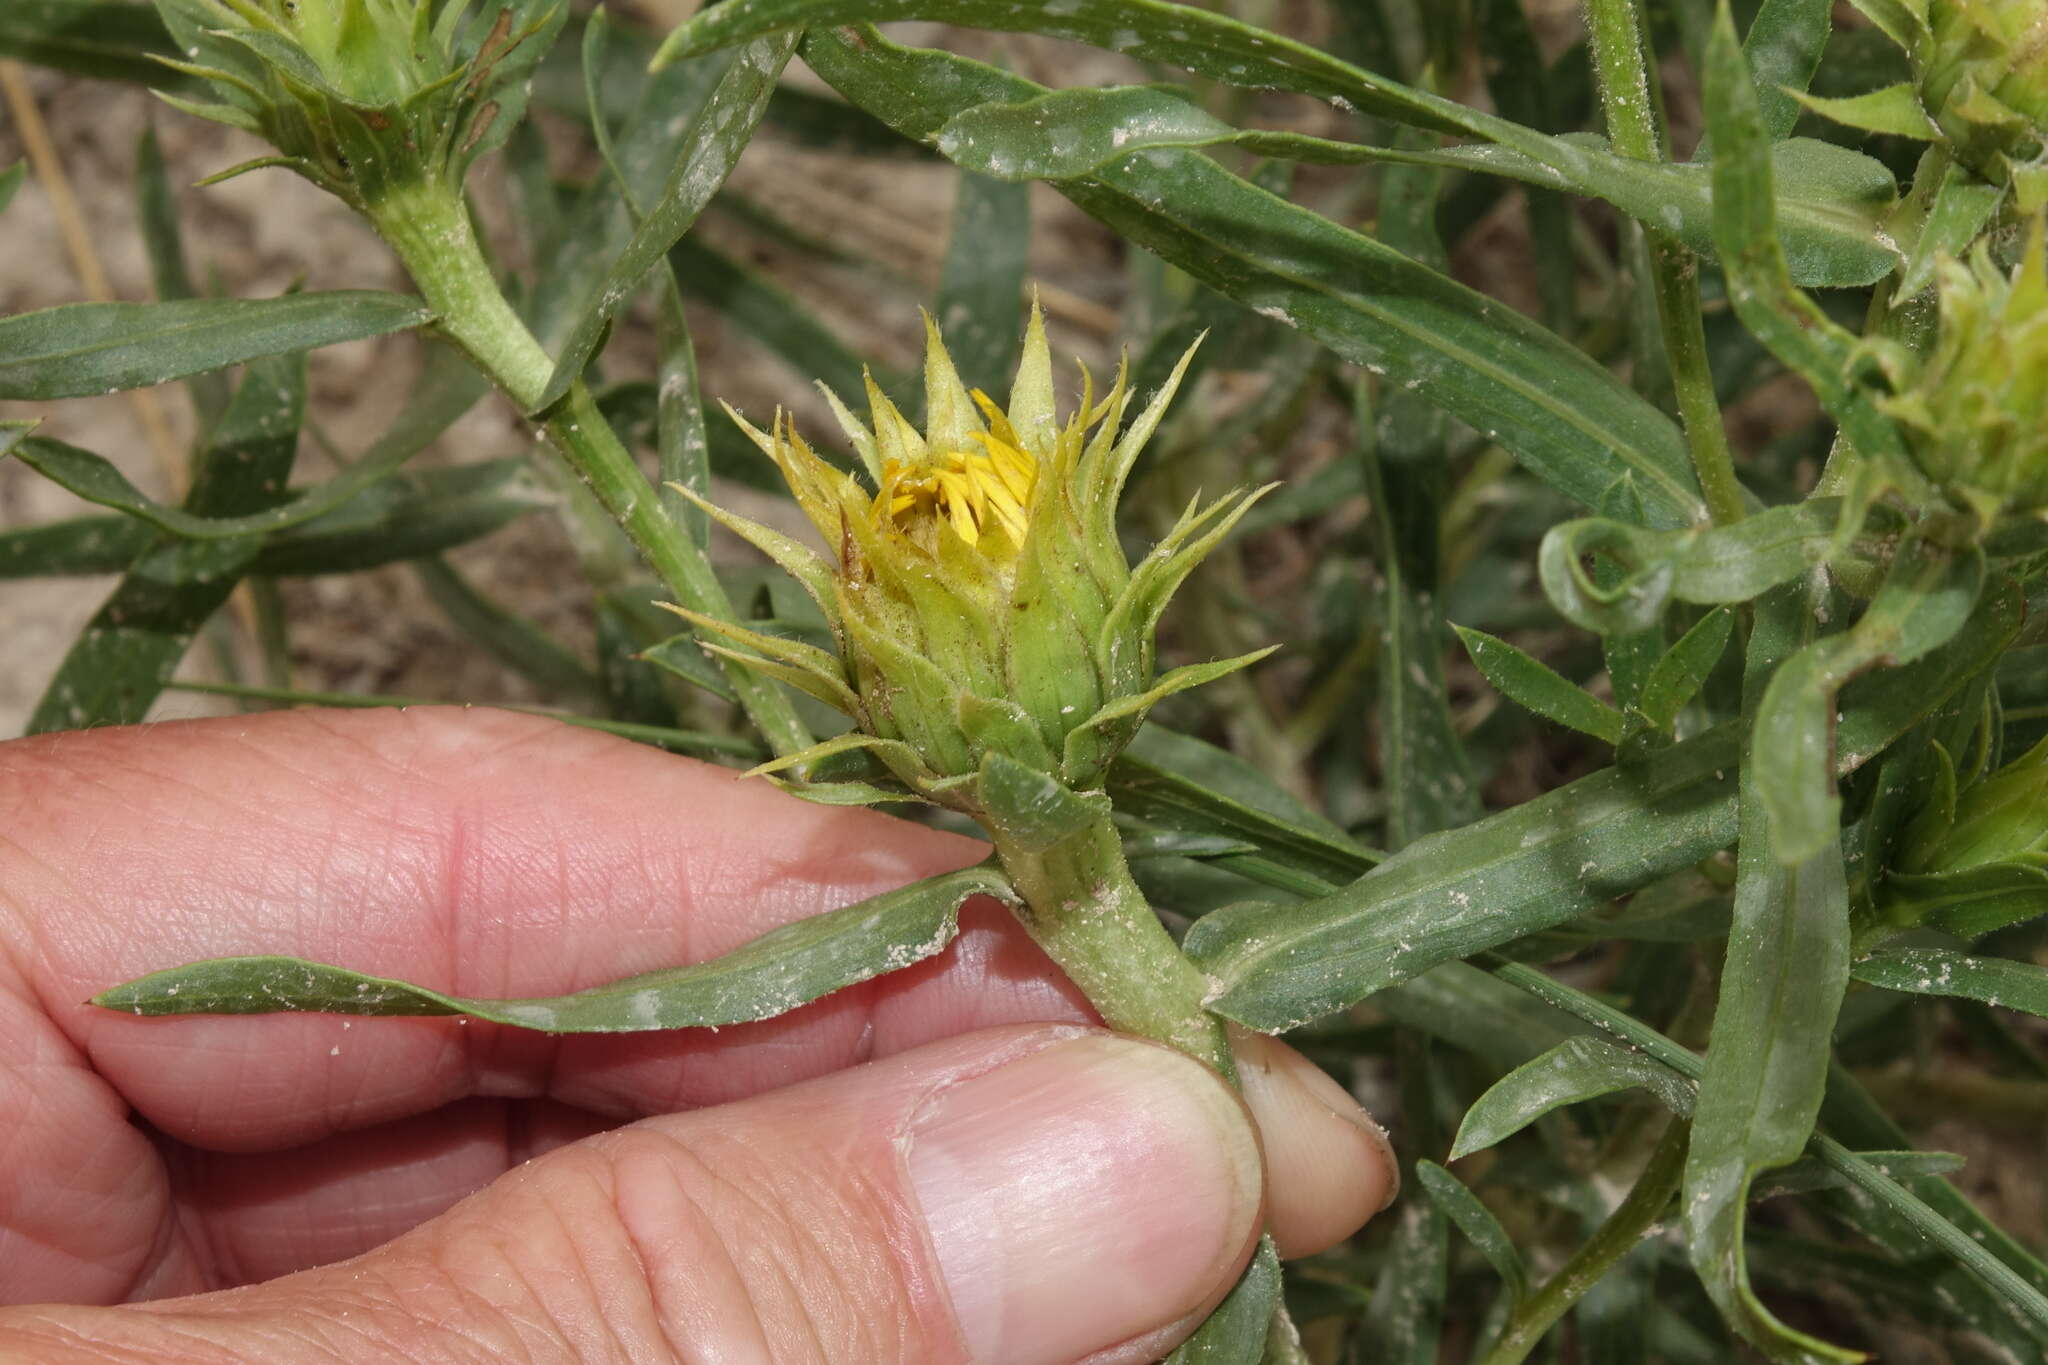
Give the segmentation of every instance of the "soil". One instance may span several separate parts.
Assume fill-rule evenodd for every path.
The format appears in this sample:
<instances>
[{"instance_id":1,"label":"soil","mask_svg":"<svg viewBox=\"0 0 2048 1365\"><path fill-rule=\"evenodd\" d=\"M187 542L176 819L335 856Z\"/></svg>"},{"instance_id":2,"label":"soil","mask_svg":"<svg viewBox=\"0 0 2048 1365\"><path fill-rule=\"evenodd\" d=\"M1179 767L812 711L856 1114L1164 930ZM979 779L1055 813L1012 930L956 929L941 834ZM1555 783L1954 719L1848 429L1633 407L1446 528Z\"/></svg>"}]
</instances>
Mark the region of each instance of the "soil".
<instances>
[{"instance_id":1,"label":"soil","mask_svg":"<svg viewBox=\"0 0 2048 1365\"><path fill-rule=\"evenodd\" d=\"M27 77L116 298L146 301L152 294L132 193L136 140L153 125L171 173L194 279L236 296L259 297L290 288L408 288L389 252L345 206L284 170L261 171L206 188L190 188L204 176L264 152L252 137L168 110L144 90L34 70ZM897 368L915 364L919 341L914 303L935 289L955 182L949 168L889 162L885 174L762 137L744 155L731 184L794 223L819 226L838 245L888 263L916 292L706 222L716 241L803 298L856 352ZM539 700L530 685L482 653L443 619L408 569L398 566L340 577L284 581L296 687L513 704ZM1034 190L1034 276L1045 293L1056 347L1102 366L1120 323L1113 300L1123 280L1120 250L1108 235L1050 191ZM311 429L295 470L295 482L319 481L336 469L326 451L358 452L381 430L420 364L422 342L404 338L331 347L312 356ZM559 523L542 512L449 556L472 581L582 650L592 645L591 607ZM19 733L66 649L114 585L111 577L13 580L0 593L0 734ZM178 385L133 396L0 405L0 418L40 417L41 432L104 455L151 497L175 497L173 465L153 452L136 402L155 404L179 452L194 438L190 406ZM86 296L46 188L32 174L7 212L0 254L0 315L77 302ZM792 406L814 431L830 425L809 382L704 309L691 316L707 390L757 414ZM421 463L470 461L525 449L532 438L506 404L490 399L421 457ZM0 530L98 512L23 466L0 461ZM1075 79L1072 47L1001 40L1014 65L1049 79ZM155 719L225 713L231 702L168 691L150 714ZM625 327L609 352L619 373L649 352L643 328ZM11 117L0 112L0 168L23 159L23 137ZM177 677L220 678L213 649L194 647ZM503 219L505 198L486 165L479 189L485 216ZM1101 80L1133 78L1120 58L1095 53ZM557 171L581 174L572 138ZM235 648L248 654L248 630L237 628ZM682 7L648 0L648 13Z\"/></svg>"}]
</instances>

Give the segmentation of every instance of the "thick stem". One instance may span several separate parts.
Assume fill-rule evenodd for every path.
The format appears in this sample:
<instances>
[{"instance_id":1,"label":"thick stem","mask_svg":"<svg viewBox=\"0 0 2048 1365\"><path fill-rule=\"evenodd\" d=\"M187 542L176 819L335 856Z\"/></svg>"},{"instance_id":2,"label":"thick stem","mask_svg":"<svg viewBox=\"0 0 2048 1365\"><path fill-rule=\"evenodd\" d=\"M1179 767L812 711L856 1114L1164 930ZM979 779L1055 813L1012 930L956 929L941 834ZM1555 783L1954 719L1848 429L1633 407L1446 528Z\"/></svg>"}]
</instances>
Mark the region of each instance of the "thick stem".
<instances>
[{"instance_id":1,"label":"thick stem","mask_svg":"<svg viewBox=\"0 0 2048 1365\"><path fill-rule=\"evenodd\" d=\"M371 212L374 225L399 256L437 318L436 324L522 412L537 404L553 371L553 362L505 298L484 256L460 196L435 184L392 194ZM541 418L547 439L594 494L663 583L682 604L711 617L732 620L733 609L701 548L664 513L655 491L601 413L585 385L580 381ZM809 746L812 738L786 695L774 683L734 662L721 660L728 681L766 742L780 755Z\"/></svg>"},{"instance_id":2,"label":"thick stem","mask_svg":"<svg viewBox=\"0 0 2048 1365\"><path fill-rule=\"evenodd\" d=\"M1112 1028L1161 1041L1203 1061L1234 1082L1235 1072L1222 1022L1203 1007L1210 984L1167 933L1129 873L1115 826L1106 815L1045 851L1032 851L995 833L998 856L1025 903L1018 916L1034 939L1077 985Z\"/></svg>"},{"instance_id":3,"label":"thick stem","mask_svg":"<svg viewBox=\"0 0 2048 1365\"><path fill-rule=\"evenodd\" d=\"M1747 515L1707 358L1695 257L1666 232L1645 225L1650 272L1669 369L1692 459L1712 519L1720 525L1740 521ZM1617 152L1637 160L1658 161L1668 158L1656 88L1651 81L1639 0L1588 0L1588 20L1609 135Z\"/></svg>"}]
</instances>

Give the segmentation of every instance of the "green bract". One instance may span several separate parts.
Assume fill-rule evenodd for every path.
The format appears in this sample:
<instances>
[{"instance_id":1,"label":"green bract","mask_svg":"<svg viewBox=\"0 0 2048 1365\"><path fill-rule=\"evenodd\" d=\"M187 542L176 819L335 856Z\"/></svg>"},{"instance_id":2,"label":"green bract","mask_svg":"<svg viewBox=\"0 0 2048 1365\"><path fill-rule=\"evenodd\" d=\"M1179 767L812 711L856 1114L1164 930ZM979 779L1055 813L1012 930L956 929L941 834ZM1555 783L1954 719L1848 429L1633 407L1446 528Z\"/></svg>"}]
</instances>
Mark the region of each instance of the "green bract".
<instances>
[{"instance_id":1,"label":"green bract","mask_svg":"<svg viewBox=\"0 0 2048 1365\"><path fill-rule=\"evenodd\" d=\"M222 103L197 103L164 95L181 109L258 134L278 148L280 156L243 164L225 175L265 165L286 165L365 212L373 211L396 191L424 185L460 186L469 163L504 140L523 112L526 79L565 18L561 0L442 0L157 0L157 10L187 58L167 64L210 82Z\"/></svg>"},{"instance_id":2,"label":"green bract","mask_svg":"<svg viewBox=\"0 0 2048 1365\"><path fill-rule=\"evenodd\" d=\"M1940 333L1931 353L1923 357L1893 345L1870 343L1892 382L1895 392L1876 401L1899 425L1921 470L1987 525L2002 511L2027 512L2048 507L2048 259L2044 259L2042 223L2037 219L2020 266L2009 277L1993 263L1987 247L1980 247L1966 262L1947 260L1939 266Z\"/></svg>"},{"instance_id":3,"label":"green bract","mask_svg":"<svg viewBox=\"0 0 2048 1365\"><path fill-rule=\"evenodd\" d=\"M1167 600L1203 556L1229 531L1257 495L1240 490L1189 508L1135 569L1127 563L1114 526L1117 501L1131 467L1177 388L1187 357L1127 428L1122 423L1133 398L1124 368L1099 400L1087 381L1077 410L1059 420L1042 320L1034 308L1008 409L964 387L937 331L927 318L926 429L921 434L869 379L870 424L860 423L836 396L826 393L877 492L825 461L778 415L771 434L734 417L778 466L804 512L836 554L836 564L768 528L703 503L711 514L779 562L819 602L839 646L837 655L684 611L694 623L748 651L709 645L799 688L851 716L858 732L766 766L776 770L854 748L867 749L917 797L975 814L985 807L976 778L992 753L1079 790L1093 789L1157 699L1250 663L1266 651L1154 676L1154 631ZM881 798L881 790L799 784L826 799Z\"/></svg>"},{"instance_id":4,"label":"green bract","mask_svg":"<svg viewBox=\"0 0 2048 1365\"><path fill-rule=\"evenodd\" d=\"M2048 202L2048 10L2036 0L1852 0L1865 15L1909 53L1916 79L1848 99L1803 98L1803 102L1833 119L1869 130L1946 142L1958 161L1995 183L2014 185L2024 211Z\"/></svg>"}]
</instances>

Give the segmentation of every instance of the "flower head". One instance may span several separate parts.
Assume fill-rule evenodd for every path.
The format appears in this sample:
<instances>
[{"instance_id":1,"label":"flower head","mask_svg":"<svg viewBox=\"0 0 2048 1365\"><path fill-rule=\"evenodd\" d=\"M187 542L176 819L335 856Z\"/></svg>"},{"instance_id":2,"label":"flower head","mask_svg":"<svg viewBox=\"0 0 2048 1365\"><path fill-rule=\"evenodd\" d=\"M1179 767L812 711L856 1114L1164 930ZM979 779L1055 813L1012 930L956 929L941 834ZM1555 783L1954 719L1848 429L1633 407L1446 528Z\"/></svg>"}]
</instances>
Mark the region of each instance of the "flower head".
<instances>
[{"instance_id":1,"label":"flower head","mask_svg":"<svg viewBox=\"0 0 2048 1365\"><path fill-rule=\"evenodd\" d=\"M236 167L225 176L262 165L285 164L363 211L372 211L393 192L425 183L459 190L468 164L508 136L525 101L525 82L563 22L567 9L557 0L290 0L156 0L158 12L187 58L166 64L207 81L222 101L204 104L163 96L181 109L259 134L282 154Z\"/></svg>"},{"instance_id":2,"label":"flower head","mask_svg":"<svg viewBox=\"0 0 2048 1365\"><path fill-rule=\"evenodd\" d=\"M1984 244L1965 261L1943 260L1937 274L1940 314L1939 334L1931 354L1921 358L1896 345L1872 348L1891 379L1893 393L1877 402L1897 422L1920 469L1985 526L2004 512L2029 512L2048 507L2048 252L2044 252L2042 220L2035 219L2020 265L2008 275L1995 264Z\"/></svg>"},{"instance_id":3,"label":"flower head","mask_svg":"<svg viewBox=\"0 0 2048 1365\"><path fill-rule=\"evenodd\" d=\"M1907 52L1914 79L1845 100L1803 96L1801 101L1829 118L1868 130L1946 143L1957 160L1991 182L2014 187L2023 213L2048 203L2048 9L2037 0L1851 0L1882 31Z\"/></svg>"},{"instance_id":4,"label":"flower head","mask_svg":"<svg viewBox=\"0 0 2048 1365\"><path fill-rule=\"evenodd\" d=\"M1250 662L1261 654L1154 675L1154 630L1169 597L1257 496L1240 491L1191 507L1135 568L1127 563L1115 530L1116 504L1133 465L1180 382L1188 357L1133 419L1125 367L1099 399L1085 374L1079 405L1060 418L1041 316L1034 306L1018 373L1006 407L964 387L934 325L926 318L925 423L921 432L869 377L865 423L829 390L825 395L869 480L867 485L820 457L780 414L767 433L732 415L779 468L797 501L835 556L830 560L772 530L690 497L781 564L819 603L838 645L837 655L686 612L692 621L729 642L713 646L836 706L855 721L856 732L770 766L781 767L851 748L867 749L916 796L973 813L982 763L993 752L1083 791L1093 787L1157 699Z\"/></svg>"}]
</instances>

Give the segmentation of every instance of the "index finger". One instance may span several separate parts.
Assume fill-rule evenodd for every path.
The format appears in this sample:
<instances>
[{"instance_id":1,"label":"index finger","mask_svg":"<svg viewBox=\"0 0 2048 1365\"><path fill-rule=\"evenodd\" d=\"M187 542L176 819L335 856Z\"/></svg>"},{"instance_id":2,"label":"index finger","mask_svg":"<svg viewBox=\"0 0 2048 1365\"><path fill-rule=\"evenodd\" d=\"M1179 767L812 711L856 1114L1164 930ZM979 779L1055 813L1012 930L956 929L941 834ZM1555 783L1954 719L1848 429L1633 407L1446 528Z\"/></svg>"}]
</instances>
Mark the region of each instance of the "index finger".
<instances>
[{"instance_id":1,"label":"index finger","mask_svg":"<svg viewBox=\"0 0 2048 1365\"><path fill-rule=\"evenodd\" d=\"M866 811L813 806L725 771L547 720L483 710L427 708L406 711L300 712L45 737L0 747L0 897L10 949L47 1016L124 1098L172 1136L218 1148L275 1147L423 1110L465 1095L543 1096L621 1116L721 1102L965 1029L1028 1019L1087 1017L1084 1005L1005 914L969 911L960 941L938 960L840 993L776 1020L719 1031L553 1038L450 1019L348 1020L322 1015L137 1020L78 1003L108 985L188 960L251 953L299 955L470 996L551 995L721 954L770 929L978 859L981 845Z\"/></svg>"}]
</instances>

